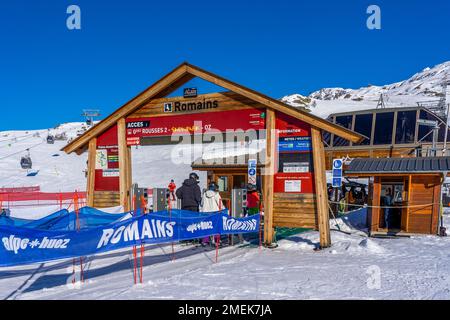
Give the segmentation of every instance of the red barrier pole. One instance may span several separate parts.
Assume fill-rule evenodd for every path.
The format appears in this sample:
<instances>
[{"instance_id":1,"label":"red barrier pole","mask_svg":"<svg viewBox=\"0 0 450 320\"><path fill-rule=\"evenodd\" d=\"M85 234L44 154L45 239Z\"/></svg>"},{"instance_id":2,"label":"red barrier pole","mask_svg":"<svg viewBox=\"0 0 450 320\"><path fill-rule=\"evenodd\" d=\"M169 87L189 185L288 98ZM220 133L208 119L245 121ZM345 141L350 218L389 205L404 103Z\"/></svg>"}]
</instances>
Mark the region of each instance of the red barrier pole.
<instances>
[{"instance_id":1,"label":"red barrier pole","mask_svg":"<svg viewBox=\"0 0 450 320\"><path fill-rule=\"evenodd\" d=\"M133 267L134 283L137 284L137 249L135 244L132 249L133 257ZM135 206L136 200L136 195L134 195L132 201L132 209L134 212L135 217L136 215L136 204Z\"/></svg>"},{"instance_id":2,"label":"red barrier pole","mask_svg":"<svg viewBox=\"0 0 450 320\"><path fill-rule=\"evenodd\" d=\"M75 273L76 275L75 268L75 258L73 258L73 273L72 284L75 284Z\"/></svg>"},{"instance_id":3,"label":"red barrier pole","mask_svg":"<svg viewBox=\"0 0 450 320\"><path fill-rule=\"evenodd\" d=\"M259 249L261 252L262 244L262 229L261 225L262 221L262 203L260 200L259 211L260 218L259 227Z\"/></svg>"},{"instance_id":4,"label":"red barrier pole","mask_svg":"<svg viewBox=\"0 0 450 320\"><path fill-rule=\"evenodd\" d=\"M228 200L228 205L229 215L231 218L232 214L231 205L231 200ZM232 247L233 245L233 235L231 234L228 237L229 243Z\"/></svg>"},{"instance_id":5,"label":"red barrier pole","mask_svg":"<svg viewBox=\"0 0 450 320\"><path fill-rule=\"evenodd\" d=\"M133 250L134 267L133 271L134 277L134 283L137 284L137 253L136 246L133 246L132 252Z\"/></svg>"},{"instance_id":6,"label":"red barrier pole","mask_svg":"<svg viewBox=\"0 0 450 320\"><path fill-rule=\"evenodd\" d=\"M141 243L140 258L140 283L143 283L143 258L145 254L145 247L143 243ZM146 203L145 199L143 195L141 195L141 205L142 215L146 214Z\"/></svg>"},{"instance_id":7,"label":"red barrier pole","mask_svg":"<svg viewBox=\"0 0 450 320\"><path fill-rule=\"evenodd\" d=\"M217 264L218 260L219 248L219 244L221 239L220 232L219 234L215 236L216 251L215 256L215 261ZM219 206L219 211L223 210L222 209L222 201L220 201Z\"/></svg>"},{"instance_id":8,"label":"red barrier pole","mask_svg":"<svg viewBox=\"0 0 450 320\"><path fill-rule=\"evenodd\" d=\"M172 204L170 198L170 194L168 200L169 222L171 222L171 216ZM171 244L172 250L172 261L176 260L175 259L175 255L174 246L173 240Z\"/></svg>"},{"instance_id":9,"label":"red barrier pole","mask_svg":"<svg viewBox=\"0 0 450 320\"><path fill-rule=\"evenodd\" d=\"M81 277L81 282L84 283L84 274L83 265L83 261L82 257L80 257L80 261Z\"/></svg>"}]
</instances>

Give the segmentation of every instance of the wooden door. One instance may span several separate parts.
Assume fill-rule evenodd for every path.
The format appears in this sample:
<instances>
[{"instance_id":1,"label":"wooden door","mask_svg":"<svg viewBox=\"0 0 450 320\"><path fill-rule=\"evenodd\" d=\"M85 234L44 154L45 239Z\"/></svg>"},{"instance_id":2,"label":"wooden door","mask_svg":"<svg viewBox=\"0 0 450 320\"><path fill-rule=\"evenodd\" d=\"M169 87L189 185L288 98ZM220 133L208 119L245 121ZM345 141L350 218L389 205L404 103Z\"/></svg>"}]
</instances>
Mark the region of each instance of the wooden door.
<instances>
[{"instance_id":1,"label":"wooden door","mask_svg":"<svg viewBox=\"0 0 450 320\"><path fill-rule=\"evenodd\" d=\"M439 194L440 176L421 175L423 176L412 176L410 190L410 195L408 219L408 224L407 229L409 232L426 234L435 233L436 225L436 217L439 213L439 203L438 205Z\"/></svg>"}]
</instances>

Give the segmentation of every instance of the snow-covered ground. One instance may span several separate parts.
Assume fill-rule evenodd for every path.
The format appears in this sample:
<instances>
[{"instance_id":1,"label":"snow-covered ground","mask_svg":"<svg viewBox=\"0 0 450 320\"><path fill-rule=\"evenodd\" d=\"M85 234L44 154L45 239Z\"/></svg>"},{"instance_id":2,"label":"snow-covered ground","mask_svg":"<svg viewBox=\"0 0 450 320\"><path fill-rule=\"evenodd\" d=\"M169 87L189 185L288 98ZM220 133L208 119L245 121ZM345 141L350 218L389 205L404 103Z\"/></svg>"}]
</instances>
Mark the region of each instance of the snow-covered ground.
<instances>
[{"instance_id":1,"label":"snow-covered ground","mask_svg":"<svg viewBox=\"0 0 450 320\"><path fill-rule=\"evenodd\" d=\"M258 248L257 243L220 248L218 264L214 262L215 256L214 249L195 248L189 245L175 245L175 260L172 259L170 244L146 246L144 263L144 284L134 285L131 250L121 250L88 258L84 267L85 282L72 284L72 259L28 266L0 269L0 298L5 299L450 299L450 238L442 238L435 236L417 236L410 238L387 239L367 238L363 233L352 228L347 221L340 221L341 228L355 233L348 234L332 230L333 247L320 251L313 251L318 242L318 233L311 231L294 235L278 241L277 249ZM349 220L362 220L361 216Z\"/></svg>"}]
</instances>

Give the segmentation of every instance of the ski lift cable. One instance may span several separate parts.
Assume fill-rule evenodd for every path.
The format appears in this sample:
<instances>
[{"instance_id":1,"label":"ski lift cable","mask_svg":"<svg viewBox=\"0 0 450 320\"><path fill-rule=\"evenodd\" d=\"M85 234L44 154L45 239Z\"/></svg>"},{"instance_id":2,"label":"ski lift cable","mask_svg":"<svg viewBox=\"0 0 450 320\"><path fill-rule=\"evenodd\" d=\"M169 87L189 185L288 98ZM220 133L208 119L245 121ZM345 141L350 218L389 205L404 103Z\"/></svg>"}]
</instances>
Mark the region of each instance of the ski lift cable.
<instances>
[{"instance_id":1,"label":"ski lift cable","mask_svg":"<svg viewBox=\"0 0 450 320\"><path fill-rule=\"evenodd\" d=\"M6 139L4 139L0 140L0 142L10 141L13 140L27 137L34 136L34 135L43 133L47 130L36 130L32 133L26 134L25 135L17 136Z\"/></svg>"},{"instance_id":2,"label":"ski lift cable","mask_svg":"<svg viewBox=\"0 0 450 320\"><path fill-rule=\"evenodd\" d=\"M44 142L40 142L42 143L39 143L30 147L24 149L8 155L1 157L0 160L6 159L10 157L14 156L18 154L23 153L23 152L36 147L40 145L44 144Z\"/></svg>"},{"instance_id":3,"label":"ski lift cable","mask_svg":"<svg viewBox=\"0 0 450 320\"><path fill-rule=\"evenodd\" d=\"M12 145L17 143L20 142L22 142L33 138L35 137L25 137L27 138L18 139L15 141L7 143L1 144L0 147L4 147L10 144Z\"/></svg>"}]
</instances>

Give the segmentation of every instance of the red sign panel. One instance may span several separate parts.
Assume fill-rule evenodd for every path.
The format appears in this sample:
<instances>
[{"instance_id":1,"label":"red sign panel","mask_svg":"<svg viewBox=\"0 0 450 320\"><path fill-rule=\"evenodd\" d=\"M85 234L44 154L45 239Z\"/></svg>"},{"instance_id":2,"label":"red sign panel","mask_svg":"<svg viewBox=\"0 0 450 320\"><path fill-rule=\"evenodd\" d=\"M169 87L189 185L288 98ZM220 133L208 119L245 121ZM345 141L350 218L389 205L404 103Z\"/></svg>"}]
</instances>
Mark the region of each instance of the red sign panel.
<instances>
[{"instance_id":1,"label":"red sign panel","mask_svg":"<svg viewBox=\"0 0 450 320\"><path fill-rule=\"evenodd\" d=\"M312 169L311 157L303 157L300 155L310 154L311 146L310 147L311 128L309 124L284 114L276 112L276 128L280 137L279 142L278 154L277 163L281 157L281 154L288 154L292 155L287 160L283 160L283 164L279 163L279 172L275 173L274 178L274 191L285 193L314 193L314 185Z\"/></svg>"},{"instance_id":2,"label":"red sign panel","mask_svg":"<svg viewBox=\"0 0 450 320\"><path fill-rule=\"evenodd\" d=\"M257 130L265 128L264 111L256 109L245 109L241 110L188 114L169 116L145 118L133 118L127 119L127 128L126 132L128 145L139 145L141 137L169 136L173 134L203 134L216 131L225 132L228 130L238 130L236 129L247 130L252 129Z\"/></svg>"},{"instance_id":3,"label":"red sign panel","mask_svg":"<svg viewBox=\"0 0 450 320\"><path fill-rule=\"evenodd\" d=\"M310 125L306 123L294 118L284 114L277 112L276 115L276 127L278 130L279 137L289 137L293 136L302 137L307 137L311 136L311 129Z\"/></svg>"}]
</instances>

